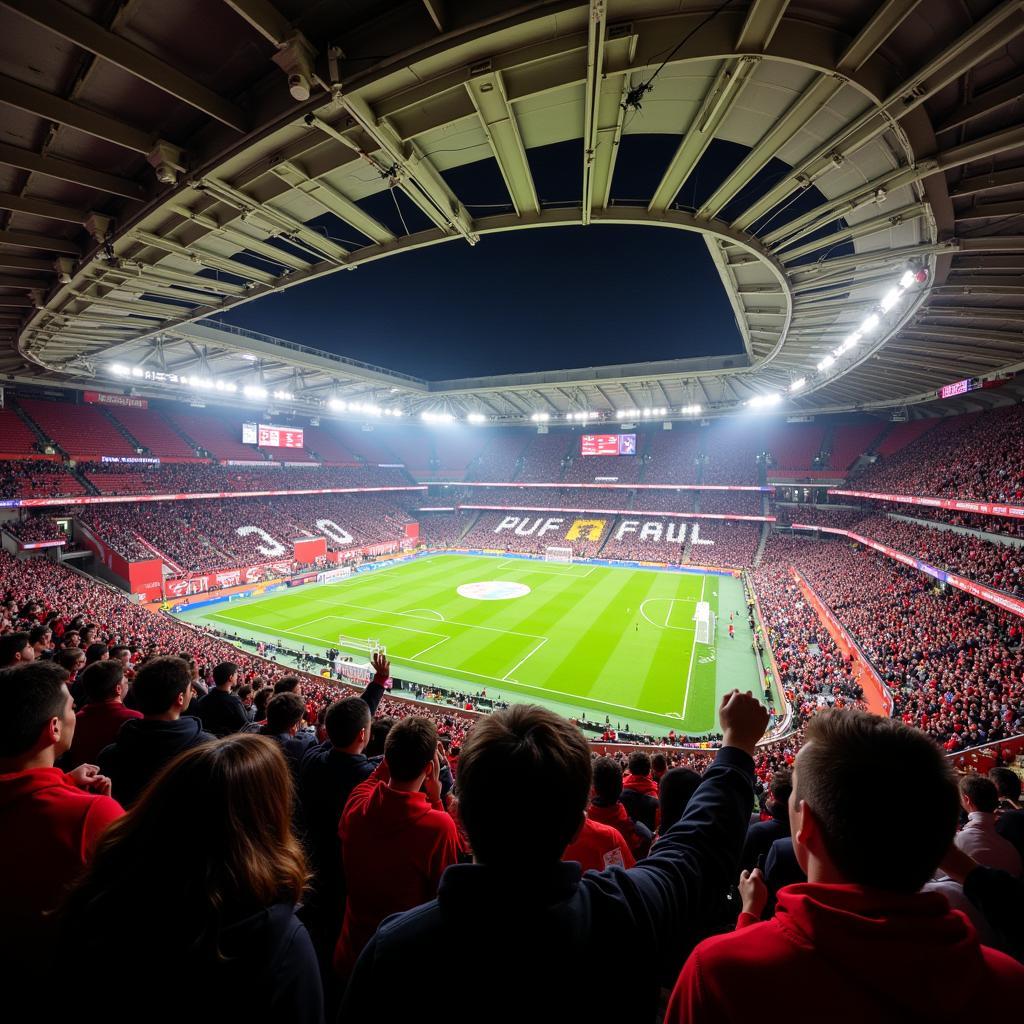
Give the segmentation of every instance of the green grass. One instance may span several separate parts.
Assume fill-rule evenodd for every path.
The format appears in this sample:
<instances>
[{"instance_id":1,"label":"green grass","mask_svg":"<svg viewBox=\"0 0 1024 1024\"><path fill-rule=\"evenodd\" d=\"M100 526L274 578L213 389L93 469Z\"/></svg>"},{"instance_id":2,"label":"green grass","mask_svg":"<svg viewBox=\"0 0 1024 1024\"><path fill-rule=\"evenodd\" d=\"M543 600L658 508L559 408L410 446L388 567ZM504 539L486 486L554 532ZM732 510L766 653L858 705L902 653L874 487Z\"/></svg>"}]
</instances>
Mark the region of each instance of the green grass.
<instances>
[{"instance_id":1,"label":"green grass","mask_svg":"<svg viewBox=\"0 0 1024 1024\"><path fill-rule=\"evenodd\" d=\"M714 729L717 658L728 623L728 609L721 616L715 645L694 645L693 608L702 596L717 611L720 589L739 587L732 578L574 564L566 565L480 556L435 555L327 585L314 586L188 613L190 617L246 635L282 638L291 646L322 651L345 637L351 652L366 658L366 641L383 642L398 675L423 682L453 680L494 696L519 696L553 705L570 714L609 715L613 721L697 733ZM524 583L531 591L523 597L486 602L458 595L459 585L487 580ZM752 658L744 689L756 678ZM740 649L727 639L730 658Z\"/></svg>"}]
</instances>

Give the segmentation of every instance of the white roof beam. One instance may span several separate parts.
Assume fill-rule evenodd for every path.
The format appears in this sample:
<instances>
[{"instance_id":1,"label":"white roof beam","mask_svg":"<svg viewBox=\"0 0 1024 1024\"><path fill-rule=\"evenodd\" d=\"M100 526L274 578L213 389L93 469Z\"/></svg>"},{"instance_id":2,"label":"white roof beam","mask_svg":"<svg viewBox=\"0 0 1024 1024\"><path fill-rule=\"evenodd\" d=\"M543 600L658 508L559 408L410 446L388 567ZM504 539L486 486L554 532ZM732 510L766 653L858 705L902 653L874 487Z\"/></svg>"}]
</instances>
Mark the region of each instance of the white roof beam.
<instances>
[{"instance_id":1,"label":"white roof beam","mask_svg":"<svg viewBox=\"0 0 1024 1024\"><path fill-rule=\"evenodd\" d=\"M499 71L490 71L480 74L472 74L465 84L518 217L540 212L540 205L527 156L514 111L508 100L505 84Z\"/></svg>"},{"instance_id":2,"label":"white roof beam","mask_svg":"<svg viewBox=\"0 0 1024 1024\"><path fill-rule=\"evenodd\" d=\"M993 52L1004 49L1009 39L1024 31L1024 17L1019 0L1006 0L962 34L953 43L876 105L871 106L793 168L790 173L734 220L732 227L745 230L795 190L813 182L868 142L889 129L893 119L900 119Z\"/></svg>"},{"instance_id":3,"label":"white roof beam","mask_svg":"<svg viewBox=\"0 0 1024 1024\"><path fill-rule=\"evenodd\" d=\"M603 70L606 35L606 0L590 0L588 22L588 37L584 102L583 145L583 161L582 218L584 226L590 223L594 192L594 169L598 140L598 121L603 81Z\"/></svg>"}]
</instances>

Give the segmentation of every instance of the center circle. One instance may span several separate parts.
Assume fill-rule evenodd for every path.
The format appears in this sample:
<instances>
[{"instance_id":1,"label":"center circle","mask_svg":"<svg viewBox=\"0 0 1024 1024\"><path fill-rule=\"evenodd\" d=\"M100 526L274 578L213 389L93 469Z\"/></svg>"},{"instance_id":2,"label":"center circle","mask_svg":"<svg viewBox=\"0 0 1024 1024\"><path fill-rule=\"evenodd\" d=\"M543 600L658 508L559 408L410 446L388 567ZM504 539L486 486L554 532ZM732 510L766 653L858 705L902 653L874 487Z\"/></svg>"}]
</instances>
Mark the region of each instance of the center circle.
<instances>
[{"instance_id":1,"label":"center circle","mask_svg":"<svg viewBox=\"0 0 1024 1024\"><path fill-rule=\"evenodd\" d=\"M465 584L457 587L457 593L461 596L469 599L485 601L505 600L522 597L530 593L532 588L524 584L516 582L500 581L485 581Z\"/></svg>"}]
</instances>

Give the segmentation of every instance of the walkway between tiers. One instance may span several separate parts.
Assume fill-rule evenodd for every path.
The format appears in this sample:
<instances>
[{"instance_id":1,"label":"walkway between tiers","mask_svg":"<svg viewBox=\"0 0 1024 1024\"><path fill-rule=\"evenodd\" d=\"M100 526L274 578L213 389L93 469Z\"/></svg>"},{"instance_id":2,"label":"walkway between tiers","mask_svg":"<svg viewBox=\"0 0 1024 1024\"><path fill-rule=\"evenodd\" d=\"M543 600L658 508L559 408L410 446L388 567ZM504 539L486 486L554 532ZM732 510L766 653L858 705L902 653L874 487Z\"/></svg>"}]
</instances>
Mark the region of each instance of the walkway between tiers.
<instances>
[{"instance_id":1,"label":"walkway between tiers","mask_svg":"<svg viewBox=\"0 0 1024 1024\"><path fill-rule=\"evenodd\" d=\"M852 658L853 675L863 691L865 702L872 713L887 717L891 714L891 702L882 687L881 681L874 670L866 664L860 652L850 641L844 629L839 626L834 614L818 597L797 570L791 567L793 575L807 603L814 611L845 658Z\"/></svg>"}]
</instances>

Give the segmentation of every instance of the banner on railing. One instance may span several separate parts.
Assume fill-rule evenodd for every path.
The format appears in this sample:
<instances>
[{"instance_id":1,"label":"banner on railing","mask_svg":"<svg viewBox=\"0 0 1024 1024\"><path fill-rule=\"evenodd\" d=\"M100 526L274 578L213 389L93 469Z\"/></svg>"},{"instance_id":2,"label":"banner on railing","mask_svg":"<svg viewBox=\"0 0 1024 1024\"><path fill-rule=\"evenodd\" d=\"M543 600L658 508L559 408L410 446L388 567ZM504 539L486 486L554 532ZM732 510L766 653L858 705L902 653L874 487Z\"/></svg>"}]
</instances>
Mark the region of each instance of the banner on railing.
<instances>
[{"instance_id":1,"label":"banner on railing","mask_svg":"<svg viewBox=\"0 0 1024 1024\"><path fill-rule=\"evenodd\" d=\"M907 566L918 570L988 603L992 604L1020 617L1024 618L1024 601L951 572L943 570L872 539L844 529L793 523L791 528L801 530L816 530L846 537L883 554Z\"/></svg>"},{"instance_id":2,"label":"banner on railing","mask_svg":"<svg viewBox=\"0 0 1024 1024\"><path fill-rule=\"evenodd\" d=\"M568 481L535 483L536 482L497 482L448 480L446 481L430 481L433 486L455 486L471 488L492 488L501 487L535 489L609 489L658 490L715 491L730 491L772 493L776 490L773 486L743 485L670 484L620 483L580 483Z\"/></svg>"},{"instance_id":3,"label":"banner on railing","mask_svg":"<svg viewBox=\"0 0 1024 1024\"><path fill-rule=\"evenodd\" d=\"M1007 503L997 503L972 500L905 495L837 489L829 489L828 494L833 495L953 510L984 515L1017 518L1024 518L1024 506Z\"/></svg>"},{"instance_id":4,"label":"banner on railing","mask_svg":"<svg viewBox=\"0 0 1024 1024\"><path fill-rule=\"evenodd\" d=\"M551 512L577 514L592 514L612 516L627 515L635 519L656 518L697 518L721 520L732 520L766 522L776 522L776 516L684 512L644 511L639 509L625 510L614 510L589 507L585 508L577 508L534 506L460 504L457 508L478 511L492 511Z\"/></svg>"},{"instance_id":5,"label":"banner on railing","mask_svg":"<svg viewBox=\"0 0 1024 1024\"><path fill-rule=\"evenodd\" d=\"M84 391L83 396L84 402L92 404L102 404L119 406L138 409L148 409L148 399L120 394L103 393L94 391Z\"/></svg>"},{"instance_id":6,"label":"banner on railing","mask_svg":"<svg viewBox=\"0 0 1024 1024\"><path fill-rule=\"evenodd\" d=\"M288 576L292 569L291 559L238 568L194 574L168 579L165 584L166 594L170 597L179 597L195 594L205 593L211 590L259 582L275 576Z\"/></svg>"},{"instance_id":7,"label":"banner on railing","mask_svg":"<svg viewBox=\"0 0 1024 1024\"><path fill-rule=\"evenodd\" d=\"M25 498L0 501L0 507L32 507L73 506L129 502L133 503L174 500L250 498L272 496L294 496L328 494L350 494L404 491L424 491L428 489L424 484L396 486L293 489L224 492L180 493L170 493L150 495L111 495L53 498Z\"/></svg>"}]
</instances>

